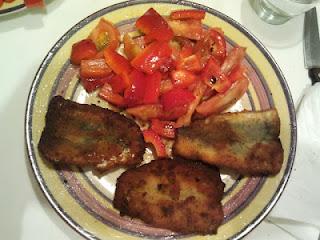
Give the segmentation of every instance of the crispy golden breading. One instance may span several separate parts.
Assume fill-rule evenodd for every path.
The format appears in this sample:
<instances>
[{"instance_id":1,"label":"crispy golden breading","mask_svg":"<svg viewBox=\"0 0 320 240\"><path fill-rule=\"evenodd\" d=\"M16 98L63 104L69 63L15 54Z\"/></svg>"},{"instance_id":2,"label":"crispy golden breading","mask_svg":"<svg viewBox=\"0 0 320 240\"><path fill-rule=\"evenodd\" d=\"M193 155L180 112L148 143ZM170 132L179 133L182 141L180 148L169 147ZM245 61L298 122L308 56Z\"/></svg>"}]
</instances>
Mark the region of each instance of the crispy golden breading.
<instances>
[{"instance_id":1,"label":"crispy golden breading","mask_svg":"<svg viewBox=\"0 0 320 240\"><path fill-rule=\"evenodd\" d=\"M108 170L115 167L136 165L142 161L145 148L143 137L139 127L135 122L119 114L103 108L93 105L80 104L64 99L60 96L56 96L51 101L49 105L46 117L46 124L38 146L40 152L47 160L68 164L72 164L80 166L93 166L100 171Z\"/></svg>"},{"instance_id":2,"label":"crispy golden breading","mask_svg":"<svg viewBox=\"0 0 320 240\"><path fill-rule=\"evenodd\" d=\"M280 126L280 122L278 114L275 109L267 110L268 111L228 113L217 115L213 115L205 119L194 121L190 126L178 129L176 141L173 147L174 154L190 159L202 160L203 161L221 167L229 168L243 174L254 175L276 174L280 171L283 160L283 149L279 138Z\"/></svg>"},{"instance_id":3,"label":"crispy golden breading","mask_svg":"<svg viewBox=\"0 0 320 240\"><path fill-rule=\"evenodd\" d=\"M217 229L221 224L224 217L221 202L224 190L224 184L221 180L219 171L214 167L198 162L180 159L158 159L134 169L130 169L125 172L118 178L116 188L113 204L115 208L119 209L121 215L127 215L134 218L138 218L155 227L163 228L182 233L190 233L207 234L216 233Z\"/></svg>"}]
</instances>

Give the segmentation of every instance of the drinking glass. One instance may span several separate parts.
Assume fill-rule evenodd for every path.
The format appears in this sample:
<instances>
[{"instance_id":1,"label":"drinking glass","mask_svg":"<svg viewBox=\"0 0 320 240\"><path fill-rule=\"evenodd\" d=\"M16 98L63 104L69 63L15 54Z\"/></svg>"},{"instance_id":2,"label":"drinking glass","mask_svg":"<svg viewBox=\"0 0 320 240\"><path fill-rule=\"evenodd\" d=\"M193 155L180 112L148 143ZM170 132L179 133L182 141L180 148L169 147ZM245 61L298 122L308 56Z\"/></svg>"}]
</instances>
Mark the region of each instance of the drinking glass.
<instances>
[{"instance_id":1,"label":"drinking glass","mask_svg":"<svg viewBox=\"0 0 320 240\"><path fill-rule=\"evenodd\" d=\"M267 23L277 25L282 24L286 22L292 18L301 14L309 10L318 4L320 0L249 0L252 7L258 16Z\"/></svg>"}]
</instances>

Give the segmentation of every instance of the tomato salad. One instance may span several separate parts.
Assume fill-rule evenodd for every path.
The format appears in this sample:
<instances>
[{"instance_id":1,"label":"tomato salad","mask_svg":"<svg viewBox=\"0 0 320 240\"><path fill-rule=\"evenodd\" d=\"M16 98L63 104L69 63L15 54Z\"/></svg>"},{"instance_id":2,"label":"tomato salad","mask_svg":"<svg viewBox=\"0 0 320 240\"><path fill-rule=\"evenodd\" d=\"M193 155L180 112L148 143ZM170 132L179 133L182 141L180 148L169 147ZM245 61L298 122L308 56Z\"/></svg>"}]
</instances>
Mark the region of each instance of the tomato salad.
<instances>
[{"instance_id":1,"label":"tomato salad","mask_svg":"<svg viewBox=\"0 0 320 240\"><path fill-rule=\"evenodd\" d=\"M222 28L207 28L203 26L202 21L205 17L205 12L201 10L182 10L172 11L169 16L162 16L152 8L151 8L135 21L136 31L125 33L122 37L119 31L111 22L102 18L86 39L79 41L73 45L70 59L72 64L80 65L80 80L87 93L98 91L98 96L138 119L149 123L149 128L143 131L145 141L154 145L158 158L167 156L163 139L173 139L177 128L190 125L193 116L203 117L224 111L242 97L246 91L249 83L245 68L241 63L245 56L245 47L236 46L227 52L226 41Z\"/></svg>"},{"instance_id":2,"label":"tomato salad","mask_svg":"<svg viewBox=\"0 0 320 240\"><path fill-rule=\"evenodd\" d=\"M25 3L26 7L30 8L31 7L43 7L45 5L44 0L24 0L24 5ZM0 7L5 3L10 3L16 1L14 0L0 0Z\"/></svg>"}]
</instances>

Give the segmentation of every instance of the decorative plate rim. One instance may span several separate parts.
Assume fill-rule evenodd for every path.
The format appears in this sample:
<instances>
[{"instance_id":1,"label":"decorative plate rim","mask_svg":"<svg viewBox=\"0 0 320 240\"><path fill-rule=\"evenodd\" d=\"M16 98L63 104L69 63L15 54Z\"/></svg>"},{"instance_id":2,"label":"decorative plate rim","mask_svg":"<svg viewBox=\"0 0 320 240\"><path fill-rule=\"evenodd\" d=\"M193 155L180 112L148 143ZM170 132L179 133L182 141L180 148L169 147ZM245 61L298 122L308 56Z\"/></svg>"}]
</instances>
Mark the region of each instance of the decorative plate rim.
<instances>
[{"instance_id":1,"label":"decorative plate rim","mask_svg":"<svg viewBox=\"0 0 320 240\"><path fill-rule=\"evenodd\" d=\"M55 200L50 191L48 190L43 177L40 171L33 151L31 127L33 107L37 90L46 69L57 52L71 36L88 23L105 14L124 7L148 3L158 3L175 4L202 9L230 24L250 39L268 61L275 73L281 85L287 104L291 126L290 131L291 135L288 162L275 193L263 209L251 222L248 226L231 237L231 239L240 239L257 227L273 208L280 197L288 181L293 165L296 151L297 137L297 129L294 105L288 85L283 74L275 60L266 48L252 33L239 23L230 17L214 9L204 5L188 1L172 0L153 0L149 1L141 0L131 0L111 5L95 12L77 23L64 34L53 46L49 51L40 65L36 74L29 92L25 113L25 141L27 149L27 154L35 177L42 191L52 207L67 224L82 236L88 239L99 239L84 229L71 218Z\"/></svg>"},{"instance_id":2,"label":"decorative plate rim","mask_svg":"<svg viewBox=\"0 0 320 240\"><path fill-rule=\"evenodd\" d=\"M2 15L6 15L12 13L18 12L26 8L26 6L23 2L22 4L16 5L12 7L9 7L4 9L0 8L0 16Z\"/></svg>"}]
</instances>

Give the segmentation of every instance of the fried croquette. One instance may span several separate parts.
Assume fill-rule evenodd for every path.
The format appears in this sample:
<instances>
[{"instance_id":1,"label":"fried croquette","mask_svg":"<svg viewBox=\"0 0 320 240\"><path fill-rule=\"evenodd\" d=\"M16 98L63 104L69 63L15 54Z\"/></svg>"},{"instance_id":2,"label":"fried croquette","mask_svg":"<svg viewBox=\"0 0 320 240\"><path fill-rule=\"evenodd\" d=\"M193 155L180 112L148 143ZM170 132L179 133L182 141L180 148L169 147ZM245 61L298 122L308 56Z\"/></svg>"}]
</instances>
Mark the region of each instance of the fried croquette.
<instances>
[{"instance_id":1,"label":"fried croquette","mask_svg":"<svg viewBox=\"0 0 320 240\"><path fill-rule=\"evenodd\" d=\"M224 184L221 180L219 171L213 167L199 162L180 159L161 159L154 160L149 163L136 168L129 169L120 176L117 181L115 195L113 203L114 207L119 210L121 215L126 215L134 218L138 218L155 227L168 229L177 232L187 234L192 233L203 234L209 234L216 233L217 229L222 223L224 216L221 201L224 190Z\"/></svg>"},{"instance_id":2,"label":"fried croquette","mask_svg":"<svg viewBox=\"0 0 320 240\"><path fill-rule=\"evenodd\" d=\"M93 105L81 104L68 100L63 99L61 96L56 96L50 102L46 116L45 129L44 127L38 147L40 152L47 160L67 164L71 164L81 166L92 166L100 171L110 170L110 169L121 166L132 166L140 163L143 159L145 148L143 137L139 127L135 122L115 112Z\"/></svg>"},{"instance_id":3,"label":"fried croquette","mask_svg":"<svg viewBox=\"0 0 320 240\"><path fill-rule=\"evenodd\" d=\"M214 115L202 120L196 120L189 126L178 129L176 140L173 147L174 154L180 156L190 159L200 160L218 167L222 167L232 169L239 173L246 175L261 175L276 174L280 171L283 160L283 149L279 138L280 128L280 120L277 112L274 108L270 110L253 112L248 111L233 113L229 113Z\"/></svg>"}]
</instances>

